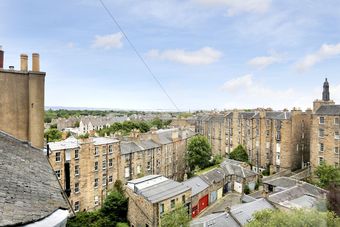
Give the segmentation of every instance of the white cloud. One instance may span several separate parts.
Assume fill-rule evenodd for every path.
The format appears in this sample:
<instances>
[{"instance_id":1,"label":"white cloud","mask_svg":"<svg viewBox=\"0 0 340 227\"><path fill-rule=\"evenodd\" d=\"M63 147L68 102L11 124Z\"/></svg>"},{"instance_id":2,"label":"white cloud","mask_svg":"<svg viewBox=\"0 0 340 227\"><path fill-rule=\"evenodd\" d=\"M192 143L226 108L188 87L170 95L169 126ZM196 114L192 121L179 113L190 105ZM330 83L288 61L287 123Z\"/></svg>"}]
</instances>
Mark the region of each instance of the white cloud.
<instances>
[{"instance_id":1,"label":"white cloud","mask_svg":"<svg viewBox=\"0 0 340 227\"><path fill-rule=\"evenodd\" d=\"M271 3L271 0L194 0L202 4L204 4L210 6L223 7L223 6L227 7L227 15L229 16L233 16L243 12L262 13L266 12L270 7Z\"/></svg>"},{"instance_id":2,"label":"white cloud","mask_svg":"<svg viewBox=\"0 0 340 227\"><path fill-rule=\"evenodd\" d=\"M69 49L75 48L76 44L75 46L75 43L71 42L69 42L66 44L67 48L71 48Z\"/></svg>"},{"instance_id":3,"label":"white cloud","mask_svg":"<svg viewBox=\"0 0 340 227\"><path fill-rule=\"evenodd\" d=\"M217 61L218 60L222 57L222 53L219 51L209 47L205 47L195 51L188 51L181 49L177 49L160 51L156 49L150 50L147 54L148 57L154 58L158 58L163 60L167 60L179 63L191 65L205 65L210 64Z\"/></svg>"},{"instance_id":4,"label":"white cloud","mask_svg":"<svg viewBox=\"0 0 340 227\"><path fill-rule=\"evenodd\" d=\"M120 32L116 33L102 36L97 35L96 34L95 39L92 45L93 48L101 48L108 49L115 48L119 48L123 46L122 40L123 34Z\"/></svg>"},{"instance_id":5,"label":"white cloud","mask_svg":"<svg viewBox=\"0 0 340 227\"><path fill-rule=\"evenodd\" d=\"M274 54L267 56L262 56L256 57L248 61L248 64L254 67L259 69L263 69L267 67L272 64L281 62L282 61L282 57L274 53Z\"/></svg>"},{"instance_id":6,"label":"white cloud","mask_svg":"<svg viewBox=\"0 0 340 227\"><path fill-rule=\"evenodd\" d=\"M248 88L249 86L250 88L253 83L252 79L252 75L250 74L248 74L246 75L232 79L224 83L223 87L222 88L227 91L232 92L236 91L245 87Z\"/></svg>"},{"instance_id":7,"label":"white cloud","mask_svg":"<svg viewBox=\"0 0 340 227\"><path fill-rule=\"evenodd\" d=\"M222 90L228 93L233 105L236 103L238 104L234 107L229 105L226 107L231 108L246 108L267 107L271 107L275 109L291 108L294 106L300 106L302 105L298 105L297 94L294 90L290 88L281 90L279 89L273 89L266 86L259 81L255 81L252 74L247 74L242 76L226 81L222 87ZM305 101L302 106L305 108Z\"/></svg>"},{"instance_id":8,"label":"white cloud","mask_svg":"<svg viewBox=\"0 0 340 227\"><path fill-rule=\"evenodd\" d=\"M296 64L296 68L300 71L304 71L308 69L318 63L326 59L340 55L340 43L334 45L328 44L323 44L317 52L310 54L304 57L301 61Z\"/></svg>"}]
</instances>

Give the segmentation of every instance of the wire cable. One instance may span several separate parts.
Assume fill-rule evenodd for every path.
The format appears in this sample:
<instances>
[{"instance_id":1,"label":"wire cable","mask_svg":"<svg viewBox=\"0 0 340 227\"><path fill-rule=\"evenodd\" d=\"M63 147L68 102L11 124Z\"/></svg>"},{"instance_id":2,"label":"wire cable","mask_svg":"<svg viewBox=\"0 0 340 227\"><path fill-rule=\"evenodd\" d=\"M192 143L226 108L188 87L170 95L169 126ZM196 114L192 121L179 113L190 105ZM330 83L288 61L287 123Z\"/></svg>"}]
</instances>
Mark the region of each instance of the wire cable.
<instances>
[{"instance_id":1,"label":"wire cable","mask_svg":"<svg viewBox=\"0 0 340 227\"><path fill-rule=\"evenodd\" d=\"M102 0L99 0L102 6L108 14L109 16L121 32L138 57L142 62L149 72L158 85L168 98L177 111L180 112L179 108L160 82L152 71L151 69L137 49L130 40L120 25L111 12L107 7Z\"/></svg>"}]
</instances>

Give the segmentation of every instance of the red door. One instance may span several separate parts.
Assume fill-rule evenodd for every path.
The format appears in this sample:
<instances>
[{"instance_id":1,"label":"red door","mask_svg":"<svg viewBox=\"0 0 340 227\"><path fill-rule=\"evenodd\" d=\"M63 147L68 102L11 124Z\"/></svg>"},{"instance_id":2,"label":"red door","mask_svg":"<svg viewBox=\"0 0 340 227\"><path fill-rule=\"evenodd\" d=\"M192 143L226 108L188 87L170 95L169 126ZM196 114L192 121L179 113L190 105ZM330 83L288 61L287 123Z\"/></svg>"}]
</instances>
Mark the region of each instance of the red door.
<instances>
[{"instance_id":1,"label":"red door","mask_svg":"<svg viewBox=\"0 0 340 227\"><path fill-rule=\"evenodd\" d=\"M198 205L194 206L192 208L192 218L193 218L199 214Z\"/></svg>"},{"instance_id":2,"label":"red door","mask_svg":"<svg viewBox=\"0 0 340 227\"><path fill-rule=\"evenodd\" d=\"M207 199L209 198L208 195L206 195L202 197L199 201L199 212L200 212L205 209L208 205L209 200Z\"/></svg>"}]
</instances>

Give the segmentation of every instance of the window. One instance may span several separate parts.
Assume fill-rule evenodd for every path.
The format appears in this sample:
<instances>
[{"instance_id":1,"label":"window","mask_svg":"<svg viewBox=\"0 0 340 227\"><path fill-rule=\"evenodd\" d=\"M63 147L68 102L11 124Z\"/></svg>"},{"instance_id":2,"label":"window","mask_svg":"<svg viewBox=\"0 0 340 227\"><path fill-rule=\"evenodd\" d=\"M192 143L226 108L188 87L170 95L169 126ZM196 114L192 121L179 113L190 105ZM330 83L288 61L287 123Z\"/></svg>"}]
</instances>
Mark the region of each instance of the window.
<instances>
[{"instance_id":1,"label":"window","mask_svg":"<svg viewBox=\"0 0 340 227\"><path fill-rule=\"evenodd\" d=\"M98 181L99 181L97 177L94 182L94 187L97 188L98 186Z\"/></svg>"},{"instance_id":2,"label":"window","mask_svg":"<svg viewBox=\"0 0 340 227\"><path fill-rule=\"evenodd\" d=\"M337 116L334 120L334 124L337 125L339 125L340 123L339 118Z\"/></svg>"},{"instance_id":3,"label":"window","mask_svg":"<svg viewBox=\"0 0 340 227\"><path fill-rule=\"evenodd\" d=\"M97 160L94 164L94 170L97 171L98 171L98 162Z\"/></svg>"},{"instance_id":4,"label":"window","mask_svg":"<svg viewBox=\"0 0 340 227\"><path fill-rule=\"evenodd\" d=\"M102 169L105 170L106 168L106 160L103 160L102 163Z\"/></svg>"},{"instance_id":5,"label":"window","mask_svg":"<svg viewBox=\"0 0 340 227\"><path fill-rule=\"evenodd\" d=\"M156 160L156 165L158 169L160 166L160 160Z\"/></svg>"},{"instance_id":6,"label":"window","mask_svg":"<svg viewBox=\"0 0 340 227\"><path fill-rule=\"evenodd\" d=\"M55 173L58 179L62 178L61 177L61 170L56 170Z\"/></svg>"},{"instance_id":7,"label":"window","mask_svg":"<svg viewBox=\"0 0 340 227\"><path fill-rule=\"evenodd\" d=\"M79 150L77 149L75 150L74 151L75 159L78 160L79 158Z\"/></svg>"},{"instance_id":8,"label":"window","mask_svg":"<svg viewBox=\"0 0 340 227\"><path fill-rule=\"evenodd\" d=\"M56 160L56 162L60 162L61 160L61 153L60 152L56 152L55 156Z\"/></svg>"},{"instance_id":9,"label":"window","mask_svg":"<svg viewBox=\"0 0 340 227\"><path fill-rule=\"evenodd\" d=\"M324 158L323 157L319 157L319 165L323 164L324 162Z\"/></svg>"},{"instance_id":10,"label":"window","mask_svg":"<svg viewBox=\"0 0 340 227\"><path fill-rule=\"evenodd\" d=\"M185 199L185 195L183 195L182 198L182 202L184 205L186 200Z\"/></svg>"},{"instance_id":11,"label":"window","mask_svg":"<svg viewBox=\"0 0 340 227\"><path fill-rule=\"evenodd\" d=\"M319 137L323 138L324 136L324 129L319 129Z\"/></svg>"},{"instance_id":12,"label":"window","mask_svg":"<svg viewBox=\"0 0 340 227\"><path fill-rule=\"evenodd\" d=\"M102 181L102 185L105 186L106 184L106 176L103 176Z\"/></svg>"},{"instance_id":13,"label":"window","mask_svg":"<svg viewBox=\"0 0 340 227\"><path fill-rule=\"evenodd\" d=\"M80 202L78 201L76 201L74 207L74 211L77 212L80 210Z\"/></svg>"},{"instance_id":14,"label":"window","mask_svg":"<svg viewBox=\"0 0 340 227\"><path fill-rule=\"evenodd\" d=\"M138 165L136 169L137 174L140 174L141 172L141 165Z\"/></svg>"},{"instance_id":15,"label":"window","mask_svg":"<svg viewBox=\"0 0 340 227\"><path fill-rule=\"evenodd\" d=\"M98 196L95 196L94 200L94 204L97 205L99 204L99 200Z\"/></svg>"},{"instance_id":16,"label":"window","mask_svg":"<svg viewBox=\"0 0 340 227\"><path fill-rule=\"evenodd\" d=\"M130 176L130 171L129 167L126 167L125 170L125 178L131 177Z\"/></svg>"},{"instance_id":17,"label":"window","mask_svg":"<svg viewBox=\"0 0 340 227\"><path fill-rule=\"evenodd\" d=\"M171 202L171 207L172 209L175 208L175 199L172 199Z\"/></svg>"},{"instance_id":18,"label":"window","mask_svg":"<svg viewBox=\"0 0 340 227\"><path fill-rule=\"evenodd\" d=\"M164 204L162 203L161 202L160 206L159 210L160 208L160 214L163 214L164 212Z\"/></svg>"},{"instance_id":19,"label":"window","mask_svg":"<svg viewBox=\"0 0 340 227\"><path fill-rule=\"evenodd\" d=\"M99 155L99 150L97 146L95 146L95 154L94 152L95 156L97 156Z\"/></svg>"},{"instance_id":20,"label":"window","mask_svg":"<svg viewBox=\"0 0 340 227\"><path fill-rule=\"evenodd\" d=\"M75 165L75 176L78 176L79 174L79 165Z\"/></svg>"},{"instance_id":21,"label":"window","mask_svg":"<svg viewBox=\"0 0 340 227\"><path fill-rule=\"evenodd\" d=\"M102 152L103 156L106 155L107 152L106 147L107 146L102 146Z\"/></svg>"},{"instance_id":22,"label":"window","mask_svg":"<svg viewBox=\"0 0 340 227\"><path fill-rule=\"evenodd\" d=\"M74 193L75 191L75 193L79 193L79 183L75 183Z\"/></svg>"},{"instance_id":23,"label":"window","mask_svg":"<svg viewBox=\"0 0 340 227\"><path fill-rule=\"evenodd\" d=\"M113 177L111 176L109 176L108 181L109 184L113 182Z\"/></svg>"},{"instance_id":24,"label":"window","mask_svg":"<svg viewBox=\"0 0 340 227\"><path fill-rule=\"evenodd\" d=\"M109 145L109 154L112 154L113 152L113 150L112 145Z\"/></svg>"},{"instance_id":25,"label":"window","mask_svg":"<svg viewBox=\"0 0 340 227\"><path fill-rule=\"evenodd\" d=\"M335 154L339 154L339 147L335 147L334 150Z\"/></svg>"},{"instance_id":26,"label":"window","mask_svg":"<svg viewBox=\"0 0 340 227\"><path fill-rule=\"evenodd\" d=\"M335 131L335 139L338 140L340 139L339 131Z\"/></svg>"},{"instance_id":27,"label":"window","mask_svg":"<svg viewBox=\"0 0 340 227\"><path fill-rule=\"evenodd\" d=\"M151 170L151 161L150 161L148 162L147 163L147 170Z\"/></svg>"},{"instance_id":28,"label":"window","mask_svg":"<svg viewBox=\"0 0 340 227\"><path fill-rule=\"evenodd\" d=\"M325 121L324 117L319 117L319 124L324 124L325 122Z\"/></svg>"},{"instance_id":29,"label":"window","mask_svg":"<svg viewBox=\"0 0 340 227\"><path fill-rule=\"evenodd\" d=\"M112 167L113 165L113 159L109 159L109 167Z\"/></svg>"},{"instance_id":30,"label":"window","mask_svg":"<svg viewBox=\"0 0 340 227\"><path fill-rule=\"evenodd\" d=\"M130 155L125 155L125 161L128 162L130 161Z\"/></svg>"}]
</instances>

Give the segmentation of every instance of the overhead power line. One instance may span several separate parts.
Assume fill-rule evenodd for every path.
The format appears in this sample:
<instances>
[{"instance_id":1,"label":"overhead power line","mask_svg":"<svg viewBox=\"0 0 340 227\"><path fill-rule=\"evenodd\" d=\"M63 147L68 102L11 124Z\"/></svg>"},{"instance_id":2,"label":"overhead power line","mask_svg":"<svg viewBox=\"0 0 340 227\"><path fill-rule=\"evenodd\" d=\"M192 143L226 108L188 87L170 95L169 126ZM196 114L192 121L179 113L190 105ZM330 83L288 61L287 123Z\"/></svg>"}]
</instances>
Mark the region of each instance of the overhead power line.
<instances>
[{"instance_id":1,"label":"overhead power line","mask_svg":"<svg viewBox=\"0 0 340 227\"><path fill-rule=\"evenodd\" d=\"M132 48L133 50L144 65L151 75L161 89L165 94L177 111L180 111L178 107L174 101L171 97L158 79L152 71L151 69L137 49L134 45L130 40L120 25L111 12L102 0L99 0L102 6L108 14L109 16L121 32Z\"/></svg>"}]
</instances>

